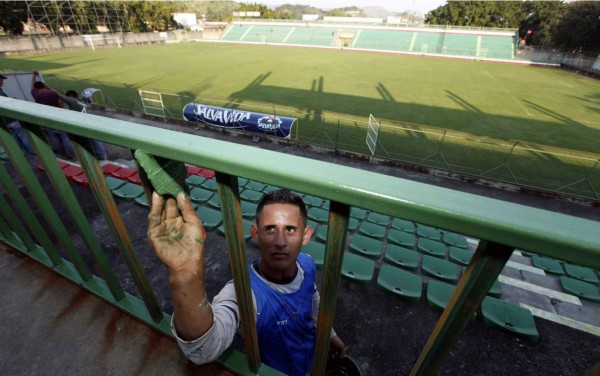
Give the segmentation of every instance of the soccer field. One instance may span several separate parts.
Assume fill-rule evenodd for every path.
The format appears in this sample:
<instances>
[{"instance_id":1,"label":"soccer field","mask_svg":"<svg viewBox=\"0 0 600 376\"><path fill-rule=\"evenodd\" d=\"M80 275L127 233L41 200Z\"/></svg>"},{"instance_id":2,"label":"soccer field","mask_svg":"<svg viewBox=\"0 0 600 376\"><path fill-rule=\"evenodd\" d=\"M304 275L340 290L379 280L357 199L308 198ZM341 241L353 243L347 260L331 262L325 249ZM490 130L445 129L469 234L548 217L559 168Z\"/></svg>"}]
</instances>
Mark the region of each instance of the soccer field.
<instances>
[{"instance_id":1,"label":"soccer field","mask_svg":"<svg viewBox=\"0 0 600 376\"><path fill-rule=\"evenodd\" d=\"M5 58L0 63L0 68L19 71L36 69L42 72L57 89L66 90L77 80L83 85L101 81L103 88L115 86L110 98L117 102L127 102L135 91L122 90L126 84L133 88L246 104L259 104L267 108L288 109L300 114L323 115L365 121L371 113L384 123L390 120L465 132L472 135L515 140L597 153L600 136L600 81L556 69L484 62L347 51L205 43L188 44L125 47L121 49L102 49ZM300 123L300 132L308 125L305 117ZM364 144L364 130L358 138Z\"/></svg>"}]
</instances>

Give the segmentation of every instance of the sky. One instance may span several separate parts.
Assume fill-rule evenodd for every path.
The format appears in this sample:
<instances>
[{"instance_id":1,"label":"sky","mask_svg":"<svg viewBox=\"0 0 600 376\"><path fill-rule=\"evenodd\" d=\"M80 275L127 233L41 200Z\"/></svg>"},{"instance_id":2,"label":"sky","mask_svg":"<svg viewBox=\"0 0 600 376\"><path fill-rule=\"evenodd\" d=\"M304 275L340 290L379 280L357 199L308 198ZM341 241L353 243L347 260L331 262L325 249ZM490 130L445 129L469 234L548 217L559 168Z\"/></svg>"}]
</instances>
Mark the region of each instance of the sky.
<instances>
[{"instance_id":1,"label":"sky","mask_svg":"<svg viewBox=\"0 0 600 376\"><path fill-rule=\"evenodd\" d=\"M354 6L360 7L375 6L381 7L393 12L409 11L413 10L423 15L436 8L445 4L447 0L258 0L257 3L261 3L268 6L274 6L284 4L292 4L309 5L323 9L329 9Z\"/></svg>"}]
</instances>

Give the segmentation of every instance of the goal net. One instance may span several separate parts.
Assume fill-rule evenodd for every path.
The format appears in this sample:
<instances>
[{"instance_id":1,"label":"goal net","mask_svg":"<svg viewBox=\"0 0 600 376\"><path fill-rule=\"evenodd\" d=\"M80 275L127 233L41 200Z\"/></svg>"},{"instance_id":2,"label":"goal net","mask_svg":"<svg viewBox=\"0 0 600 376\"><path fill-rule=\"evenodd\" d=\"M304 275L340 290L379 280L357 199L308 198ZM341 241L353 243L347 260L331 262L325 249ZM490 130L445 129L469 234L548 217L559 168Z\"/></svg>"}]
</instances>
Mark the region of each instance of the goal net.
<instances>
[{"instance_id":1,"label":"goal net","mask_svg":"<svg viewBox=\"0 0 600 376\"><path fill-rule=\"evenodd\" d=\"M367 133L366 139L366 143L372 155L375 155L380 124L372 114L370 114L369 117Z\"/></svg>"}]
</instances>

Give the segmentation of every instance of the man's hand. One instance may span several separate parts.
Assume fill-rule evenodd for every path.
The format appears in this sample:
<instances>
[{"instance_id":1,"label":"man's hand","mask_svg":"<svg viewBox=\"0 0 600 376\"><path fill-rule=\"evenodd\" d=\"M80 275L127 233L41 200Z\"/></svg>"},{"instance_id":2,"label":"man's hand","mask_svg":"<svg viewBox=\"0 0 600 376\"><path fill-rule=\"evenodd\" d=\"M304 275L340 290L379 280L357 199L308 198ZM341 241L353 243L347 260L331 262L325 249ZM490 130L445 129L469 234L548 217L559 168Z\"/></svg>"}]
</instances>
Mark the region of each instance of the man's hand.
<instances>
[{"instance_id":1,"label":"man's hand","mask_svg":"<svg viewBox=\"0 0 600 376\"><path fill-rule=\"evenodd\" d=\"M190 273L196 277L203 277L204 265L204 250L205 234L202 223L191 205L189 196L182 193L177 196L177 202L172 198L164 199L153 191L151 209L148 217L149 223L148 238L160 260L168 267L171 274Z\"/></svg>"},{"instance_id":2,"label":"man's hand","mask_svg":"<svg viewBox=\"0 0 600 376\"><path fill-rule=\"evenodd\" d=\"M330 338L329 354L330 358L337 359L341 359L345 357L346 355L346 346L340 338L340 337L336 335Z\"/></svg>"}]
</instances>

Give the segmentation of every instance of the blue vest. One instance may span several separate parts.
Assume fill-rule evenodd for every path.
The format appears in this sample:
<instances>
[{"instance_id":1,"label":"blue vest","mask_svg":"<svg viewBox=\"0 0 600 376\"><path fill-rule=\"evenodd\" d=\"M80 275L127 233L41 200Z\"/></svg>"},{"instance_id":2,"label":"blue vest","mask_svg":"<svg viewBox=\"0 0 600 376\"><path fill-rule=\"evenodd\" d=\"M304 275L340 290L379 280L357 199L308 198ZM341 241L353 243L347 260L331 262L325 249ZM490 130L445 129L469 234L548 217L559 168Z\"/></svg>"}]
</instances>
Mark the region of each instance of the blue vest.
<instances>
[{"instance_id":1,"label":"blue vest","mask_svg":"<svg viewBox=\"0 0 600 376\"><path fill-rule=\"evenodd\" d=\"M263 281L251 270L250 275L251 286L256 299L257 321L257 333L261 358L264 363L290 376L304 376L312 369L316 333L316 329L311 319L312 307L312 300L316 269L314 261L308 255L300 253L297 260L304 273L304 279L299 290L290 294L286 294L276 291ZM249 265L251 269L256 260Z\"/></svg>"}]
</instances>

